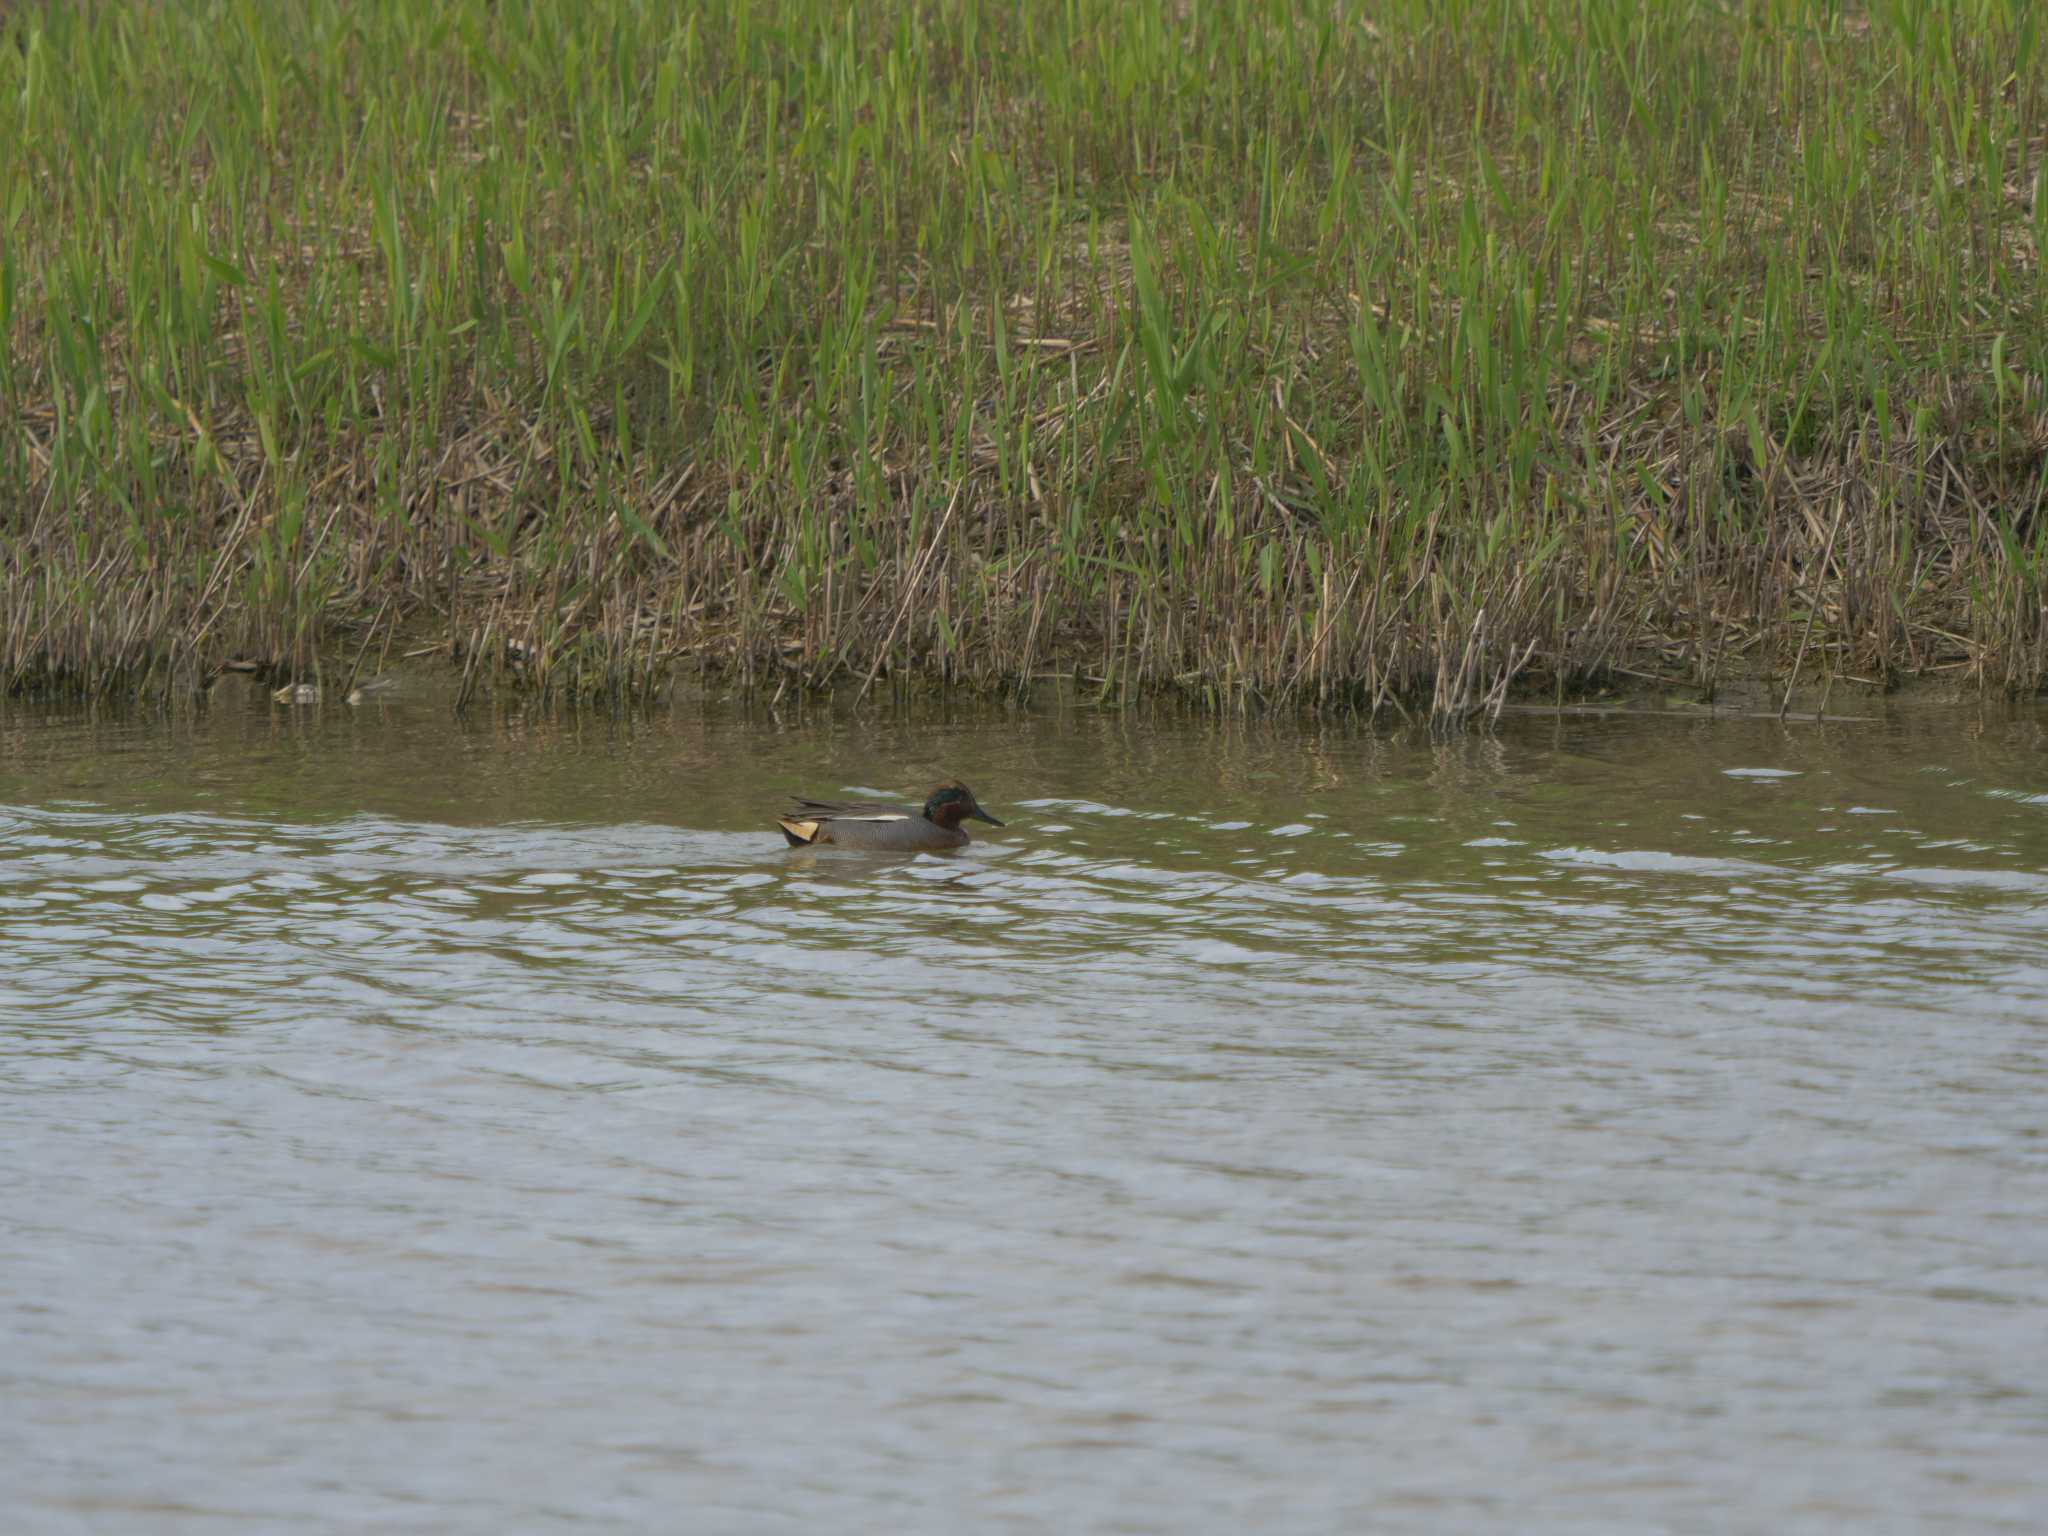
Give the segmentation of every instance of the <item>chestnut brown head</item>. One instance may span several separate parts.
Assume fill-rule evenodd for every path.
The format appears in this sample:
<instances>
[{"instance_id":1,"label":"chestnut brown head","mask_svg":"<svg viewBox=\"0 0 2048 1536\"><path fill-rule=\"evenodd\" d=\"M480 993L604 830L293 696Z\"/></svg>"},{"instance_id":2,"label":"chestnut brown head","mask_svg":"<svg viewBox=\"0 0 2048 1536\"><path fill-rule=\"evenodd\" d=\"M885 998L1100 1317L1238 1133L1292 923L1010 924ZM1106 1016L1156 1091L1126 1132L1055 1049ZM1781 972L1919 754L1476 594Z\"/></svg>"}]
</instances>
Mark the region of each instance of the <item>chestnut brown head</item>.
<instances>
[{"instance_id":1,"label":"chestnut brown head","mask_svg":"<svg viewBox=\"0 0 2048 1536\"><path fill-rule=\"evenodd\" d=\"M932 791L925 804L923 814L925 818L942 827L953 829L964 819L977 819L999 827L1004 824L980 807L971 789L955 779L940 785Z\"/></svg>"}]
</instances>

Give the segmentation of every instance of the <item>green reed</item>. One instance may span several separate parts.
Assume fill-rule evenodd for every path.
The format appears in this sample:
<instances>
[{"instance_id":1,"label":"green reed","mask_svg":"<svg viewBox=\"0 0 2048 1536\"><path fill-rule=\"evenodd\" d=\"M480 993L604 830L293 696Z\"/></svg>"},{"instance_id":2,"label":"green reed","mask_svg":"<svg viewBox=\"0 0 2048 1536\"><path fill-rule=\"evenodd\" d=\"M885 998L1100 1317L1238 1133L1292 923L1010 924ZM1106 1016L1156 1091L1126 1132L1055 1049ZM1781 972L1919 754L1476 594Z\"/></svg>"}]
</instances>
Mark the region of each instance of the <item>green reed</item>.
<instances>
[{"instance_id":1,"label":"green reed","mask_svg":"<svg viewBox=\"0 0 2048 1536\"><path fill-rule=\"evenodd\" d=\"M2038 17L2025 0L1376 0L1022 0L822 7L805 0L463 0L428 8L393 0L17 5L0 23L0 677L12 689L166 684L240 653L296 674L355 651L379 612L447 645L487 678L635 693L683 665L774 688L934 676L993 686L1057 672L1109 693L1178 686L1220 701L1297 696L1467 712L1522 675L1572 682L1619 669L1707 687L1740 670L1888 679L1929 669L2014 688L2045 680L2048 78Z\"/></svg>"}]
</instances>

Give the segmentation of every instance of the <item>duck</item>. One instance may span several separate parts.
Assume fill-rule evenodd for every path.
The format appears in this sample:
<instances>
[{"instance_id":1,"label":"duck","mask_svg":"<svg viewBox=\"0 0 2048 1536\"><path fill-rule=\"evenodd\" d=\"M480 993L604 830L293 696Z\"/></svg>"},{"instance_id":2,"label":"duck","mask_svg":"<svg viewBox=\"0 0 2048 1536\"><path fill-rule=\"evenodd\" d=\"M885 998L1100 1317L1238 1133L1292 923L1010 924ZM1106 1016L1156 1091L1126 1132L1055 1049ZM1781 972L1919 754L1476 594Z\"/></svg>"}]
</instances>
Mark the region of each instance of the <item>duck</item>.
<instances>
[{"instance_id":1,"label":"duck","mask_svg":"<svg viewBox=\"0 0 2048 1536\"><path fill-rule=\"evenodd\" d=\"M1005 824L981 808L972 790L956 779L941 783L930 792L921 811L879 804L830 802L797 797L797 809L777 821L791 848L829 846L856 850L906 853L958 849L972 841L959 824L966 819L976 819L999 827Z\"/></svg>"}]
</instances>

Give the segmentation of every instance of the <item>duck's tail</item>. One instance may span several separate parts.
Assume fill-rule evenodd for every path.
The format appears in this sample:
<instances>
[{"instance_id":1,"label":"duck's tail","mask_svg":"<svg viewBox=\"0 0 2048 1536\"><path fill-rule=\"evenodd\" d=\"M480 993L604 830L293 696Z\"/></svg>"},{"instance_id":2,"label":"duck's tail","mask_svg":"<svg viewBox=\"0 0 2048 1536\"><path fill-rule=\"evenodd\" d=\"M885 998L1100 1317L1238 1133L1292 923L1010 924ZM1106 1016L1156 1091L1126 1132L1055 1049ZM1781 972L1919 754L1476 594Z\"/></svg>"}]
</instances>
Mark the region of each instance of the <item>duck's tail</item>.
<instances>
[{"instance_id":1,"label":"duck's tail","mask_svg":"<svg viewBox=\"0 0 2048 1536\"><path fill-rule=\"evenodd\" d=\"M778 823L790 847L803 847L815 844L822 826L818 821L789 816L778 818Z\"/></svg>"}]
</instances>

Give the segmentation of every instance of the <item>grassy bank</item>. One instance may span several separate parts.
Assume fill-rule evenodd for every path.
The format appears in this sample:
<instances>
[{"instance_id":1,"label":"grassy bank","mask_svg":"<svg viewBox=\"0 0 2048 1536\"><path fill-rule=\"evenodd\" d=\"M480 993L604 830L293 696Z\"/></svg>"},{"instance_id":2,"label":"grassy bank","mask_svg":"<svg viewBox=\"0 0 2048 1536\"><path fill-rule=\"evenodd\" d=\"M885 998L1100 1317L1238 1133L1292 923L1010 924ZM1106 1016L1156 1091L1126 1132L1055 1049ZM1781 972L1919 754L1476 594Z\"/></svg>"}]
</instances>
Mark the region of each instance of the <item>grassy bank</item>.
<instances>
[{"instance_id":1,"label":"grassy bank","mask_svg":"<svg viewBox=\"0 0 2048 1536\"><path fill-rule=\"evenodd\" d=\"M2047 680L2048 31L2025 0L1840 5L1814 0L1324 0L876 0L840 10L803 0L520 0L26 3L0 9L0 685L15 691L177 686L240 654L302 677L402 625L488 678L550 688L642 688L683 666L766 686L935 675L989 685L1059 671L1094 686L1470 708L1513 677L1564 682L1624 670L1711 686L1736 670L1884 680L1927 671L2029 690Z\"/></svg>"}]
</instances>

